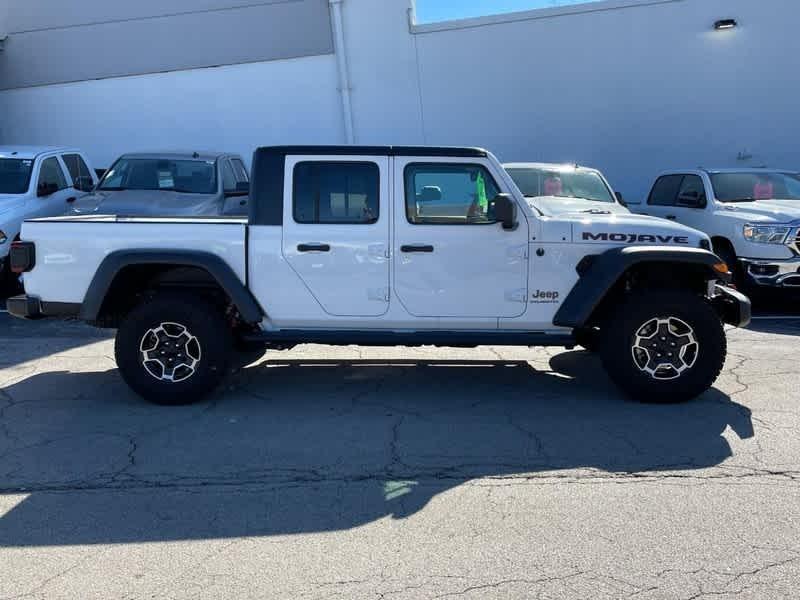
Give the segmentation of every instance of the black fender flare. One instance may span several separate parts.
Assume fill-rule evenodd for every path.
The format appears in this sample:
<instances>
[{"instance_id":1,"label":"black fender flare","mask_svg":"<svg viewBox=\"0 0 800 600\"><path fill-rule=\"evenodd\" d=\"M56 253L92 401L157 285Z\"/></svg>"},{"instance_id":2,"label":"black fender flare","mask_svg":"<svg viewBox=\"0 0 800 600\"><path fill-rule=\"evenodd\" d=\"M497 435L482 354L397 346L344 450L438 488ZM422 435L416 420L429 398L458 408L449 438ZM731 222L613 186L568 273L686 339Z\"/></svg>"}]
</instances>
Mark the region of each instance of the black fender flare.
<instances>
[{"instance_id":1,"label":"black fender flare","mask_svg":"<svg viewBox=\"0 0 800 600\"><path fill-rule=\"evenodd\" d=\"M698 248L678 248L645 246L639 247L631 247L614 248L593 256L583 265L579 264L580 278L566 298L557 312L553 321L554 325L562 327L579 328L585 325L598 305L616 283L631 267L644 263L681 263L689 265L699 265L707 270L709 280L717 280L728 281L730 277L716 270L714 266L724 262L709 250Z\"/></svg>"},{"instance_id":2,"label":"black fender flare","mask_svg":"<svg viewBox=\"0 0 800 600\"><path fill-rule=\"evenodd\" d=\"M87 291L78 318L87 321L96 321L98 317L107 294L116 276L123 268L134 265L164 265L180 267L196 267L207 271L216 281L231 299L243 319L250 323L259 323L263 317L263 311L250 292L227 263L217 255L202 251L150 249L146 250L122 250L109 253L99 266Z\"/></svg>"}]
</instances>

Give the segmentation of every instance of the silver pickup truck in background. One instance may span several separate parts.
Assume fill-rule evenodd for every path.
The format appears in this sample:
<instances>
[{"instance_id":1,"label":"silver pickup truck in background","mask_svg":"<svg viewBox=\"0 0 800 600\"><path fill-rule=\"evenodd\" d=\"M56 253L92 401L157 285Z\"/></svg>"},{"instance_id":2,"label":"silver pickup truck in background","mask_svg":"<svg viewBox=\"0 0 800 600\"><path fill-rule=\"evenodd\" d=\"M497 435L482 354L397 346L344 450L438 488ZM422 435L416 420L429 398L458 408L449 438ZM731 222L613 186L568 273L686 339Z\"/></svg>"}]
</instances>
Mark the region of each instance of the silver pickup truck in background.
<instances>
[{"instance_id":1,"label":"silver pickup truck in background","mask_svg":"<svg viewBox=\"0 0 800 600\"><path fill-rule=\"evenodd\" d=\"M121 216L195 216L246 215L249 190L249 174L241 156L227 153L191 152L186 153L132 153L121 156L106 172L94 192L72 203L69 213L73 215L110 214Z\"/></svg>"}]
</instances>

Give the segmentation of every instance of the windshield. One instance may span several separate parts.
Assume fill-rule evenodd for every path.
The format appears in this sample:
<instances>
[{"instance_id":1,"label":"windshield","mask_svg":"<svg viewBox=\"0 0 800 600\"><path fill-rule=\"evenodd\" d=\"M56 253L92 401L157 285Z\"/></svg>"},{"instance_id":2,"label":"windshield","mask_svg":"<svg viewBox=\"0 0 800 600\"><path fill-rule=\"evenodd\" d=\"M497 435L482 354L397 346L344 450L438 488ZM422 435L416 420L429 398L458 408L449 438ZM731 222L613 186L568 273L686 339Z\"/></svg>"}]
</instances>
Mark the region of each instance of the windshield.
<instances>
[{"instance_id":1,"label":"windshield","mask_svg":"<svg viewBox=\"0 0 800 600\"><path fill-rule=\"evenodd\" d=\"M526 197L534 197L553 196L567 198L575 198L608 203L614 203L615 199L599 174L595 172L575 169L517 168L506 169L518 187Z\"/></svg>"},{"instance_id":2,"label":"windshield","mask_svg":"<svg viewBox=\"0 0 800 600\"><path fill-rule=\"evenodd\" d=\"M0 160L0 194L22 194L27 192L29 185L33 164L33 160L29 159L10 159L4 158Z\"/></svg>"},{"instance_id":3,"label":"windshield","mask_svg":"<svg viewBox=\"0 0 800 600\"><path fill-rule=\"evenodd\" d=\"M166 159L120 158L105 175L98 189L103 190L156 190L200 194L214 194L217 190L215 160L178 160Z\"/></svg>"},{"instance_id":4,"label":"windshield","mask_svg":"<svg viewBox=\"0 0 800 600\"><path fill-rule=\"evenodd\" d=\"M720 202L735 202L777 199L786 200L800 200L800 175L785 173L742 172L738 173L719 173L710 175L715 197Z\"/></svg>"}]
</instances>

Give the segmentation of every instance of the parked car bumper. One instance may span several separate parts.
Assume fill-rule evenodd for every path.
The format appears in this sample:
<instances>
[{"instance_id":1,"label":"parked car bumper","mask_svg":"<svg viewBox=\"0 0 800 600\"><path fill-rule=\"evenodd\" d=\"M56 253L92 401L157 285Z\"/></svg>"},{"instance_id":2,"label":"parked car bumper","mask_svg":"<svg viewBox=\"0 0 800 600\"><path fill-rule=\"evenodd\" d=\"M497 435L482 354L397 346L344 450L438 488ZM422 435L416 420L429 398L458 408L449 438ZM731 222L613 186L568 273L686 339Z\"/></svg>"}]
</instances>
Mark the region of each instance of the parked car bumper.
<instances>
[{"instance_id":1,"label":"parked car bumper","mask_svg":"<svg viewBox=\"0 0 800 600\"><path fill-rule=\"evenodd\" d=\"M25 295L19 295L8 299L6 304L9 314L16 317L26 319L39 319L47 317L65 317L76 316L79 312L81 304L50 302L41 302L39 298L35 296Z\"/></svg>"},{"instance_id":2,"label":"parked car bumper","mask_svg":"<svg viewBox=\"0 0 800 600\"><path fill-rule=\"evenodd\" d=\"M762 286L777 287L800 287L800 257L783 260L775 260L753 259L744 258L739 260L743 269L752 283Z\"/></svg>"}]
</instances>

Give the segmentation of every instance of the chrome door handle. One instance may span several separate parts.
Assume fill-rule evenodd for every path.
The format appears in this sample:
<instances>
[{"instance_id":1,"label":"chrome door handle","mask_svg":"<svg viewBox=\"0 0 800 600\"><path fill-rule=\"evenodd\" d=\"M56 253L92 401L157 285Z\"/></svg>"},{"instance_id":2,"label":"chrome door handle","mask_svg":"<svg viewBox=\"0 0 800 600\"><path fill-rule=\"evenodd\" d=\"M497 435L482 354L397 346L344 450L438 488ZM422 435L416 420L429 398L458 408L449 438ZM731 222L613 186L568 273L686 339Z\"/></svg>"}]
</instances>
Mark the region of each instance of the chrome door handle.
<instances>
[{"instance_id":1,"label":"chrome door handle","mask_svg":"<svg viewBox=\"0 0 800 600\"><path fill-rule=\"evenodd\" d=\"M330 245L324 244L309 243L307 244L299 244L296 249L300 252L330 252Z\"/></svg>"}]
</instances>

